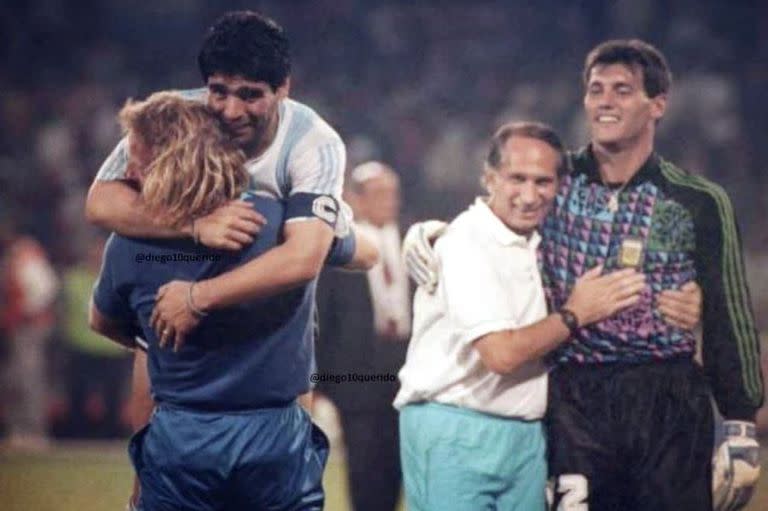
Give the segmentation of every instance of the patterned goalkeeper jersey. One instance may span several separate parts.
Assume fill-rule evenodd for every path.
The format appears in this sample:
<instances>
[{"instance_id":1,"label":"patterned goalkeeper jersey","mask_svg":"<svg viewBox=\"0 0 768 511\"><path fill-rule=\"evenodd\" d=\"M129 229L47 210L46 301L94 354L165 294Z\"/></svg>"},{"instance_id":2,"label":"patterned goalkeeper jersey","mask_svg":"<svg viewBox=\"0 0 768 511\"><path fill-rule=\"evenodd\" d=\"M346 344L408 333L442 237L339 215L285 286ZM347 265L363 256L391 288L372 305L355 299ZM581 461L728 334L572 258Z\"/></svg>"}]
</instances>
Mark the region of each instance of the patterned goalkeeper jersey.
<instances>
[{"instance_id":1,"label":"patterned goalkeeper jersey","mask_svg":"<svg viewBox=\"0 0 768 511\"><path fill-rule=\"evenodd\" d=\"M552 355L560 364L612 363L616 362L637 363L680 357L694 357L696 341L693 333L669 325L663 319L656 304L660 291L674 289L691 280L696 280L704 292L703 325L704 336L703 360L721 410L726 415L748 415L761 404L763 392L759 361L759 347L747 289L738 231L730 201L722 188L700 177L690 175L654 154L624 186L614 187L602 183L592 151L588 147L572 156L573 172L564 179L552 211L543 225L541 250L542 276L551 306L555 311L565 303L577 277L598 264L604 264L604 273L633 265L646 274L647 284L638 304L608 319L579 330L578 334Z\"/></svg>"}]
</instances>

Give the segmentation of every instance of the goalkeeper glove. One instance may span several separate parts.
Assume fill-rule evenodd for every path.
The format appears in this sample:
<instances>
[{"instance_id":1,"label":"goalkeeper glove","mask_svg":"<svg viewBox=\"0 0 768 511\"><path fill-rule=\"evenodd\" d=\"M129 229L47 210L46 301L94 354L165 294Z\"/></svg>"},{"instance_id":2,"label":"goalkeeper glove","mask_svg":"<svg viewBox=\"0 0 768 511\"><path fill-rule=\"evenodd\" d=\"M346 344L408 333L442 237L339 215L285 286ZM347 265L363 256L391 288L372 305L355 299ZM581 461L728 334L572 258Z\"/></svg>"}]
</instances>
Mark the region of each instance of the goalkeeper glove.
<instances>
[{"instance_id":1,"label":"goalkeeper glove","mask_svg":"<svg viewBox=\"0 0 768 511\"><path fill-rule=\"evenodd\" d=\"M756 439L755 424L751 422L741 421L725 421L723 425L725 437L723 442L716 451L713 460L713 510L718 511L735 511L744 508L751 498L760 473L759 452L759 445Z\"/></svg>"},{"instance_id":2,"label":"goalkeeper glove","mask_svg":"<svg viewBox=\"0 0 768 511\"><path fill-rule=\"evenodd\" d=\"M442 235L447 227L447 223L436 220L429 220L414 224L409 228L403 241L402 254L408 273L418 286L423 287L429 294L434 293L439 280L439 265L432 244L438 237Z\"/></svg>"}]
</instances>

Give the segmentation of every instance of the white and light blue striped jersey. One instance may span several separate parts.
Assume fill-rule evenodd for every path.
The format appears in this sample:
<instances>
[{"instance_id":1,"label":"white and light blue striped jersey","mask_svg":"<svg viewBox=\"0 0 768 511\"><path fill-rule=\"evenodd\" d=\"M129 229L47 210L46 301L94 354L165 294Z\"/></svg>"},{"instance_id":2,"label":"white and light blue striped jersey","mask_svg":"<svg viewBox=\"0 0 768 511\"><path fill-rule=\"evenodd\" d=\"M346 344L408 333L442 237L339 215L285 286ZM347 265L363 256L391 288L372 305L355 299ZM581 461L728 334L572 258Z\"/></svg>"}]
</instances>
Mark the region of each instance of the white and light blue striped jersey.
<instances>
[{"instance_id":1,"label":"white and light blue striped jersey","mask_svg":"<svg viewBox=\"0 0 768 511\"><path fill-rule=\"evenodd\" d=\"M321 195L330 195L340 201L342 191L346 158L345 146L339 135L311 108L291 99L284 99L279 106L279 125L273 142L262 155L247 162L246 168L250 176L250 192L278 199L285 199L297 193L305 193ZM121 180L125 175L128 157L128 144L124 137L99 169L96 180ZM207 88L178 91L186 97L203 101L207 98Z\"/></svg>"},{"instance_id":2,"label":"white and light blue striped jersey","mask_svg":"<svg viewBox=\"0 0 768 511\"><path fill-rule=\"evenodd\" d=\"M95 179L97 181L104 181L119 180L124 178L127 168L129 153L127 138L123 137L100 167ZM173 91L186 99L206 101L208 92L208 88L198 88Z\"/></svg>"}]
</instances>

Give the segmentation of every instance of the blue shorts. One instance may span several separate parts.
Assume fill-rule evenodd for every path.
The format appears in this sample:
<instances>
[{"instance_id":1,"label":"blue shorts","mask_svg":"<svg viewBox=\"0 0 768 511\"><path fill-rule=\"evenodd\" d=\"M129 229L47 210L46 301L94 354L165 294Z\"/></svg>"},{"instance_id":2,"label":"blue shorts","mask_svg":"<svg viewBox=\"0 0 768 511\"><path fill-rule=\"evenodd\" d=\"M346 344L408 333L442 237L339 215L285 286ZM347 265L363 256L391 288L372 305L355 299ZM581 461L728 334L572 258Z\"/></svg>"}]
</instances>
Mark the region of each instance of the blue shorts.
<instances>
[{"instance_id":1,"label":"blue shorts","mask_svg":"<svg viewBox=\"0 0 768 511\"><path fill-rule=\"evenodd\" d=\"M490 415L467 409L435 403L408 404L400 410L400 433L401 455L406 500L409 511L472 511L496 509L507 511L544 511L546 507L546 481L547 473L544 431L541 421L523 421Z\"/></svg>"},{"instance_id":2,"label":"blue shorts","mask_svg":"<svg viewBox=\"0 0 768 511\"><path fill-rule=\"evenodd\" d=\"M306 511L323 509L324 499L322 477L329 450L328 439L297 403L285 407L226 413L204 412L159 405L148 425L131 438L128 450L142 487L140 509L147 511L185 510L190 511L219 511L254 509L276 511Z\"/></svg>"}]
</instances>

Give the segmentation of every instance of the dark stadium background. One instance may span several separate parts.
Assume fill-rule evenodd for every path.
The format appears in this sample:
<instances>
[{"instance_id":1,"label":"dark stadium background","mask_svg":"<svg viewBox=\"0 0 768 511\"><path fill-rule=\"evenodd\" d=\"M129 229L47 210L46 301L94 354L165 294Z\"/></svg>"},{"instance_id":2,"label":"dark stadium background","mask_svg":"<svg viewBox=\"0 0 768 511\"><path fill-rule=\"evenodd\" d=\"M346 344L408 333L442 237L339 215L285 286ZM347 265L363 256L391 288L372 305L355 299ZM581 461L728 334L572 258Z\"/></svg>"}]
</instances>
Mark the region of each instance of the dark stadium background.
<instances>
[{"instance_id":1,"label":"dark stadium background","mask_svg":"<svg viewBox=\"0 0 768 511\"><path fill-rule=\"evenodd\" d=\"M658 145L660 152L686 169L717 181L729 191L740 223L755 313L762 332L768 330L768 235L766 231L768 132L768 6L758 1L685 0L670 2L649 0L585 1L416 1L293 0L249 2L186 0L131 1L125 0L40 0L2 3L0 11L0 208L42 243L60 273L83 258L92 232L82 218L84 195L98 167L120 136L114 114L127 97L142 97L155 90L201 86L194 59L203 30L222 12L236 8L258 8L278 20L287 30L294 51L293 96L313 106L338 129L348 144L350 166L370 158L385 160L400 173L404 186L404 225L426 217L451 218L477 194L481 156L487 136L503 121L518 118L538 119L551 123L573 148L585 142L586 133L581 112L581 66L584 55L596 42L613 37L641 37L660 47L668 57L675 76L669 112L661 124ZM26 456L0 453L0 509L118 509L128 491L128 469L121 440L111 444L75 443L67 439L48 454ZM50 342L51 419L65 413L66 389L61 377L67 362L60 333ZM343 509L343 460L337 453L329 471L329 510ZM768 509L768 483L764 483L751 509Z\"/></svg>"}]
</instances>

